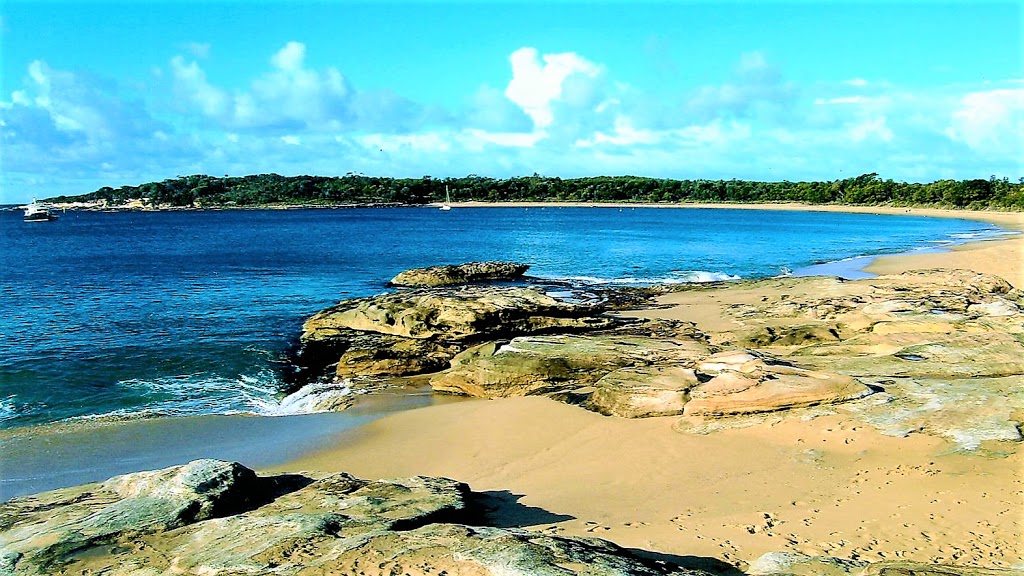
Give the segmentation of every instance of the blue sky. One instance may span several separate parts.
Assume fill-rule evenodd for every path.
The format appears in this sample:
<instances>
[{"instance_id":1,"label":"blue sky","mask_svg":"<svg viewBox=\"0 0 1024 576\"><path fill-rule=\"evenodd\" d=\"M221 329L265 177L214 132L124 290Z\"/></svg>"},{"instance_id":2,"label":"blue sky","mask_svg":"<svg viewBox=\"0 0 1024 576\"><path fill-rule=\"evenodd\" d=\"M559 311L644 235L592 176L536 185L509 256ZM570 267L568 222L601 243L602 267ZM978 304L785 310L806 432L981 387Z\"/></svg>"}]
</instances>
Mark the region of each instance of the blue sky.
<instances>
[{"instance_id":1,"label":"blue sky","mask_svg":"<svg viewBox=\"0 0 1024 576\"><path fill-rule=\"evenodd\" d=\"M389 176L544 175L564 177L631 174L658 177L829 180L871 172L907 181L1024 175L1024 11L1020 2L528 2L130 1L92 2L5 0L0 6L0 204L200 173L213 175L263 173L340 175L350 172Z\"/></svg>"}]
</instances>

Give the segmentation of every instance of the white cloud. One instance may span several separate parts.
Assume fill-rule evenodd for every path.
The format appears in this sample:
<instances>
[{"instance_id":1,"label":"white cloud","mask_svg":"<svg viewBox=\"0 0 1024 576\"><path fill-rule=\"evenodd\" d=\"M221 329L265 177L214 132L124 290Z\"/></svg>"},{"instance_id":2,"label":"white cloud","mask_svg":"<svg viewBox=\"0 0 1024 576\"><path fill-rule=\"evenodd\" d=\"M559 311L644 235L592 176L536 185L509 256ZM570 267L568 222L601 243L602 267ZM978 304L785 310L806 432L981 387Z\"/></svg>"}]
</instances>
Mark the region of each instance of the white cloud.
<instances>
[{"instance_id":1,"label":"white cloud","mask_svg":"<svg viewBox=\"0 0 1024 576\"><path fill-rule=\"evenodd\" d=\"M662 140L662 135L654 131L648 130L639 130L634 127L632 120L624 116L618 116L615 120L614 129L610 134L599 131L595 132L592 138L578 140L575 145L579 147L588 147L600 144L611 144L616 146L647 145L655 144Z\"/></svg>"},{"instance_id":2,"label":"white cloud","mask_svg":"<svg viewBox=\"0 0 1024 576\"><path fill-rule=\"evenodd\" d=\"M0 98L0 133L5 154L0 189L58 187L53 192L87 192L104 185L136 184L186 173L237 174L272 172L287 174L341 174L351 171L393 176L482 174L508 176L537 172L565 177L625 173L663 177L829 179L870 171L897 179L973 178L994 173L1017 178L1024 156L1024 83L1004 81L970 87L940 86L910 90L878 80L851 80L799 85L788 81L761 51L739 55L730 81L667 95L653 87L627 85L614 79L614 71L580 53L543 54L532 48L523 48L493 66L505 69L507 82L500 89L481 84L453 109L422 103L392 91L357 91L336 67L311 68L305 45L291 41L266 54L264 71L231 88L190 57L175 56L163 75L146 75L157 86L147 92L126 91L113 81L52 69L42 61L27 65L22 83ZM172 88L179 110L160 110L159 87ZM160 122L149 108L160 111Z\"/></svg>"},{"instance_id":3,"label":"white cloud","mask_svg":"<svg viewBox=\"0 0 1024 576\"><path fill-rule=\"evenodd\" d=\"M602 72L601 67L574 53L546 54L541 57L535 48L525 47L514 52L510 57L512 77L505 91L506 96L532 118L536 128L543 129L554 121L553 103L561 101L576 105L587 103L592 95L592 80L597 79Z\"/></svg>"},{"instance_id":4,"label":"white cloud","mask_svg":"<svg viewBox=\"0 0 1024 576\"><path fill-rule=\"evenodd\" d=\"M187 62L180 55L171 59L171 69L175 84L175 91L177 95L188 103L198 107L204 115L218 117L230 113L230 98L226 92L213 86L208 82L206 74L195 61Z\"/></svg>"},{"instance_id":5,"label":"white cloud","mask_svg":"<svg viewBox=\"0 0 1024 576\"><path fill-rule=\"evenodd\" d=\"M969 93L962 97L956 110L952 113L946 133L951 139L961 142L978 151L1012 157L1024 166L1024 88L1010 87Z\"/></svg>"}]
</instances>

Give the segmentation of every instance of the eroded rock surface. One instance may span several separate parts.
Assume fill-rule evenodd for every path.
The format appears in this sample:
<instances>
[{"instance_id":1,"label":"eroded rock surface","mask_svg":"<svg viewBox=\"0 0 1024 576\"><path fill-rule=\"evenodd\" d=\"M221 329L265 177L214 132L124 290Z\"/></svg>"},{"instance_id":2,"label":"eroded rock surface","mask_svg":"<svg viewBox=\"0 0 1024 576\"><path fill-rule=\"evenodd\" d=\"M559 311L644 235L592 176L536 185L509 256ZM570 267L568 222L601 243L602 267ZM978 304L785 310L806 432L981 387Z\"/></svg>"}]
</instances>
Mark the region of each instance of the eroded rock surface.
<instances>
[{"instance_id":1,"label":"eroded rock surface","mask_svg":"<svg viewBox=\"0 0 1024 576\"><path fill-rule=\"evenodd\" d=\"M922 432L945 437L965 449L975 449L988 440L1020 440L1024 408L1024 296L1001 278L962 270L924 270L855 281L844 281L833 278L784 278L690 291L681 295L685 306L704 306L703 310L718 310L724 321L717 330L704 328L710 342L725 349L741 346L772 355L813 372L826 372L854 378L879 392L861 401L842 404L838 409L849 412L887 434L900 435ZM730 387L744 384L730 375Z\"/></svg>"},{"instance_id":2,"label":"eroded rock surface","mask_svg":"<svg viewBox=\"0 0 1024 576\"><path fill-rule=\"evenodd\" d=\"M520 263L509 262L487 261L489 262L474 262L455 265L445 265L407 270L394 277L389 283L394 286L413 287L430 287L447 286L486 281L506 281L518 279L529 269L529 265Z\"/></svg>"},{"instance_id":3,"label":"eroded rock surface","mask_svg":"<svg viewBox=\"0 0 1024 576\"><path fill-rule=\"evenodd\" d=\"M636 417L682 414L685 418L710 419L833 404L889 434L929 433L943 436L969 450L989 440L1021 440L1024 406L1024 296L1001 278L962 270L926 270L855 281L824 277L790 278L680 288L673 301L705 324L675 321L618 322L594 305L561 302L531 288L469 286L444 289L423 289L343 302L312 317L305 325L302 350L329 367L337 379L431 373L430 382L436 391L489 398L541 394L610 415Z\"/></svg>"},{"instance_id":4,"label":"eroded rock surface","mask_svg":"<svg viewBox=\"0 0 1024 576\"><path fill-rule=\"evenodd\" d=\"M870 394L872 390L849 376L795 367L769 355L740 350L713 354L705 343L696 339L668 339L613 335L520 337L505 343L487 343L467 350L453 359L452 368L430 379L435 390L488 398L533 395L552 395L561 399L573 398L585 406L602 413L626 417L641 417L680 414L707 416L767 412L794 407L846 401Z\"/></svg>"},{"instance_id":5,"label":"eroded rock surface","mask_svg":"<svg viewBox=\"0 0 1024 576\"><path fill-rule=\"evenodd\" d=\"M1017 576L1021 574L1021 570L986 568L971 566L936 564L898 560L872 563L832 557L812 556L791 552L772 552L762 555L749 565L747 571L750 576Z\"/></svg>"},{"instance_id":6,"label":"eroded rock surface","mask_svg":"<svg viewBox=\"0 0 1024 576\"><path fill-rule=\"evenodd\" d=\"M457 288L412 290L344 301L313 316L304 323L296 362L309 371L322 372L324 367L333 366L337 377L370 376L401 376L442 370L456 353L480 341L526 334L587 331L613 326L615 319L599 315L603 309L592 305L559 301L534 288L465 286Z\"/></svg>"},{"instance_id":7,"label":"eroded rock surface","mask_svg":"<svg viewBox=\"0 0 1024 576\"><path fill-rule=\"evenodd\" d=\"M188 574L430 574L503 575L507 574L623 576L630 575L705 575L667 563L644 560L606 541L552 536L522 530L473 525L483 514L466 484L443 478L419 477L374 481L362 480L343 473L317 479L297 475L261 478L238 464L206 460L159 471L125 475L105 482L14 499L0 508L0 573L34 575L99 573L123 575ZM250 496L242 502L233 502L240 490ZM183 515L179 503L191 511ZM110 510L119 511L112 522Z\"/></svg>"}]
</instances>

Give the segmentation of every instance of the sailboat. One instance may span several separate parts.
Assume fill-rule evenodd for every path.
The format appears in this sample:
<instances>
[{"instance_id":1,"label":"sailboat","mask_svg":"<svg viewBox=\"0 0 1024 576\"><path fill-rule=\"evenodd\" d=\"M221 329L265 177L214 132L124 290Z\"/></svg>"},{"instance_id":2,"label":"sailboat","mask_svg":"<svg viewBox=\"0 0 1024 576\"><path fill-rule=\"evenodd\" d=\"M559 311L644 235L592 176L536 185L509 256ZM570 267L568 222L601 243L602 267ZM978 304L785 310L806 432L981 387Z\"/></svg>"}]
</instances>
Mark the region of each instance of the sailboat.
<instances>
[{"instance_id":1,"label":"sailboat","mask_svg":"<svg viewBox=\"0 0 1024 576\"><path fill-rule=\"evenodd\" d=\"M440 207L440 211L451 211L450 201L450 195L448 187L446 184L446 199L444 203Z\"/></svg>"}]
</instances>

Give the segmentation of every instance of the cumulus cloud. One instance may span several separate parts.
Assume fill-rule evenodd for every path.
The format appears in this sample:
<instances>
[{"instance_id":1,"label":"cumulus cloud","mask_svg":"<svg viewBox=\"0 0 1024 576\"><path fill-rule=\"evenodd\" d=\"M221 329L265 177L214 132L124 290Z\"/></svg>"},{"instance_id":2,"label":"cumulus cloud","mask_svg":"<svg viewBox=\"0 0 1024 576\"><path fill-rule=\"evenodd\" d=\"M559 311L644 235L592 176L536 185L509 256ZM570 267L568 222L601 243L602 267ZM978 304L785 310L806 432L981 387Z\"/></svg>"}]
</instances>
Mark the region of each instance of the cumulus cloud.
<instances>
[{"instance_id":1,"label":"cumulus cloud","mask_svg":"<svg viewBox=\"0 0 1024 576\"><path fill-rule=\"evenodd\" d=\"M505 95L520 107L533 121L535 128L544 129L554 122L555 115L553 109L557 102L576 108L593 104L600 91L596 83L602 72L601 67L574 53L548 54L541 56L535 48L525 47L511 53L512 78L505 90Z\"/></svg>"},{"instance_id":2,"label":"cumulus cloud","mask_svg":"<svg viewBox=\"0 0 1024 576\"><path fill-rule=\"evenodd\" d=\"M306 64L306 46L292 40L269 57L269 70L251 81L246 90L230 90L213 85L197 61L188 61L180 55L172 59L171 68L175 92L190 110L216 122L223 128L235 131L252 130L280 134L301 130L314 131L386 130L397 131L416 129L430 122L443 120L445 115L434 108L423 106L390 91L368 92L355 90L340 71L332 66L317 71Z\"/></svg>"},{"instance_id":3,"label":"cumulus cloud","mask_svg":"<svg viewBox=\"0 0 1024 576\"><path fill-rule=\"evenodd\" d=\"M504 132L531 132L534 126L532 118L526 114L524 110L506 96L502 91L484 84L473 95L463 114L463 123L465 127L483 131Z\"/></svg>"},{"instance_id":4,"label":"cumulus cloud","mask_svg":"<svg viewBox=\"0 0 1024 576\"><path fill-rule=\"evenodd\" d=\"M504 68L507 79L496 88L482 83L453 110L419 101L394 91L360 91L336 67L311 68L305 44L292 41L267 52L264 71L233 87L205 70L202 59L213 54L211 47L182 47L183 53L171 59L165 74L148 79L172 89L135 93L111 81L55 69L40 61L28 65L21 85L8 95L0 95L0 130L5 151L0 190L21 186L61 186L78 181L77 188L54 189L54 193L90 191L103 185L131 184L191 173L240 174L261 172L338 174L350 171L396 176L485 174L507 176L537 172L564 177L628 173L662 177L829 179L872 171L898 179L968 178L992 174L1020 176L1024 128L1024 83L1011 82L968 89L958 86L933 87L926 91L859 79L796 86L761 51L739 54L729 82L666 94L661 90L616 82L616 71L580 53L546 54L526 46L493 65ZM173 93L172 105L153 96Z\"/></svg>"},{"instance_id":5,"label":"cumulus cloud","mask_svg":"<svg viewBox=\"0 0 1024 576\"><path fill-rule=\"evenodd\" d=\"M945 132L952 139L980 152L1013 157L1024 166L1024 87L1013 86L1004 88L972 92L963 96L957 109L952 113L949 126Z\"/></svg>"}]
</instances>

